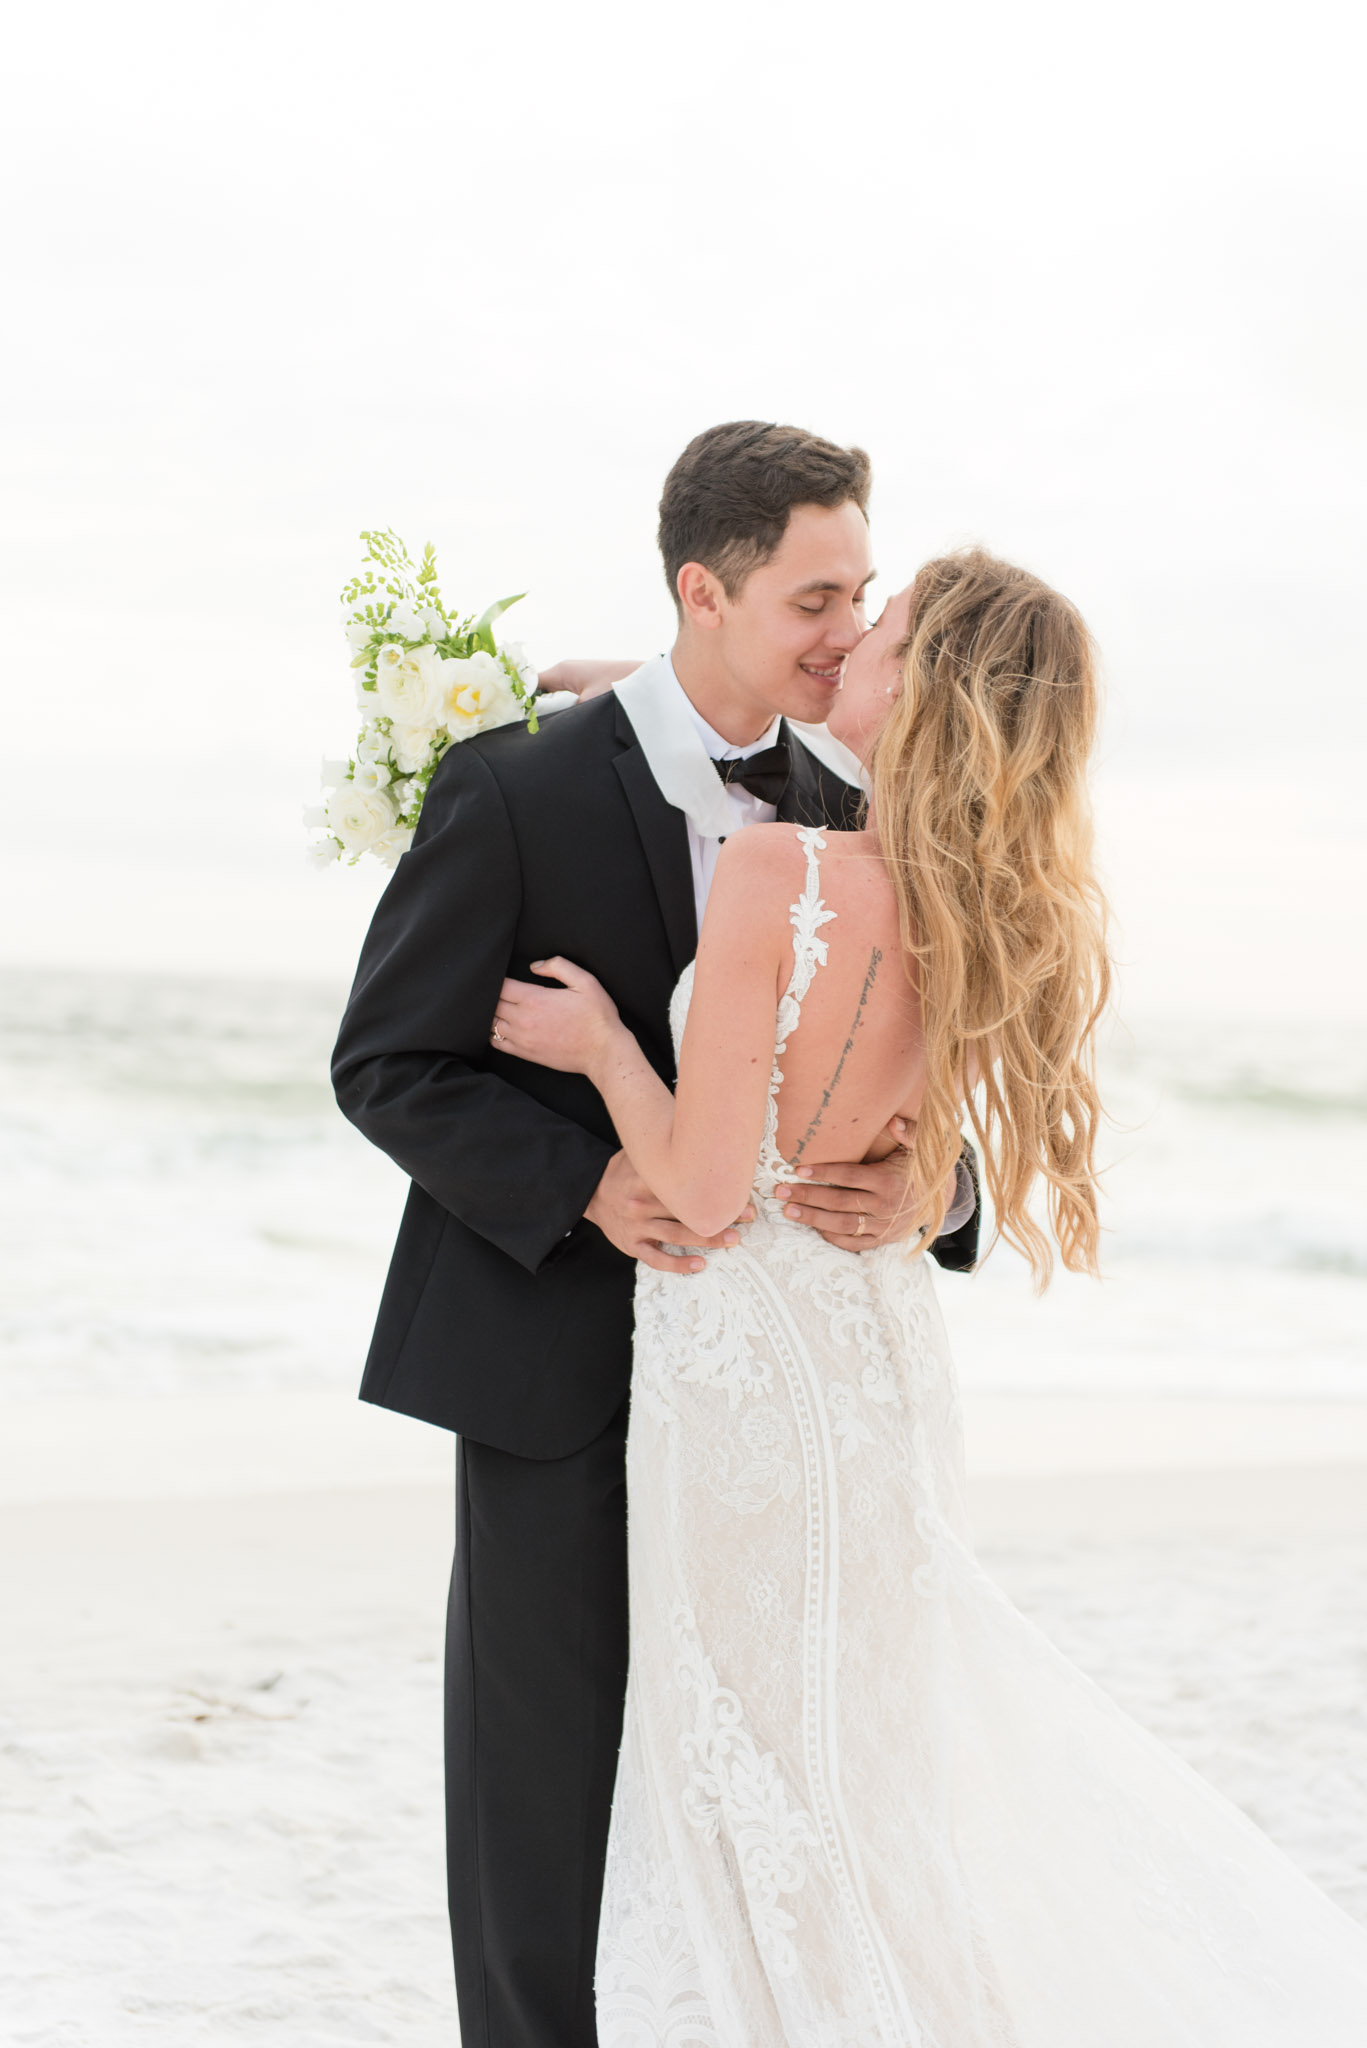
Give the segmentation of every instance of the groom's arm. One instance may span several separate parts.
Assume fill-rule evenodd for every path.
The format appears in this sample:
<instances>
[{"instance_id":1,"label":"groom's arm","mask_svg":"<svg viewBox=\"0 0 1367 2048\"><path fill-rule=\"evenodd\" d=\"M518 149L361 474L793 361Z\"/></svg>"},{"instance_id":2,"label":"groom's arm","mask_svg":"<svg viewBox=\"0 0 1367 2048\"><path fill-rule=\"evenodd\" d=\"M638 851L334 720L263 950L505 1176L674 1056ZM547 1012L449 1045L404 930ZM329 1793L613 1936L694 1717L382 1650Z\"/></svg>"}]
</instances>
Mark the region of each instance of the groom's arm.
<instances>
[{"instance_id":1,"label":"groom's arm","mask_svg":"<svg viewBox=\"0 0 1367 2048\"><path fill-rule=\"evenodd\" d=\"M930 1246L930 1254L944 1270L971 1272L976 1265L979 1253L981 1217L981 1201L977 1154L965 1138L957 1169L957 1191L939 1235Z\"/></svg>"},{"instance_id":2,"label":"groom's arm","mask_svg":"<svg viewBox=\"0 0 1367 2048\"><path fill-rule=\"evenodd\" d=\"M412 847L400 862L371 922L334 1053L332 1072L338 1103L349 1119L444 1208L533 1273L585 1215L618 1148L488 1070L490 1021L511 959L521 900L519 857L508 813L493 775L473 748L452 748L432 781Z\"/></svg>"}]
</instances>

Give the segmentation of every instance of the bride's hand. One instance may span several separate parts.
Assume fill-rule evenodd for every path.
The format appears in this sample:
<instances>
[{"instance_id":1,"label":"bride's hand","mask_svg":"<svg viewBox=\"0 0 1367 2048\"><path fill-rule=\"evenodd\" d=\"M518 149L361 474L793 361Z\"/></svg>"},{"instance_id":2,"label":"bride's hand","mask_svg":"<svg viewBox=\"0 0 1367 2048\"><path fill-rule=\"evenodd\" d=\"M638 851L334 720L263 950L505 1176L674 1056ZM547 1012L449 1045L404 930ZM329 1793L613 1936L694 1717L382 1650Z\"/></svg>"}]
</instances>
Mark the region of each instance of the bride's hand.
<instances>
[{"instance_id":1,"label":"bride's hand","mask_svg":"<svg viewBox=\"0 0 1367 2048\"><path fill-rule=\"evenodd\" d=\"M566 659L539 673L539 687L543 692L568 691L584 701L607 692L617 682L632 674L643 664L638 660L595 659Z\"/></svg>"},{"instance_id":2,"label":"bride's hand","mask_svg":"<svg viewBox=\"0 0 1367 2048\"><path fill-rule=\"evenodd\" d=\"M560 1071L592 1075L622 1028L617 1008L595 977L560 956L530 963L534 972L564 984L559 990L510 979L502 984L489 1041L498 1051Z\"/></svg>"}]
</instances>

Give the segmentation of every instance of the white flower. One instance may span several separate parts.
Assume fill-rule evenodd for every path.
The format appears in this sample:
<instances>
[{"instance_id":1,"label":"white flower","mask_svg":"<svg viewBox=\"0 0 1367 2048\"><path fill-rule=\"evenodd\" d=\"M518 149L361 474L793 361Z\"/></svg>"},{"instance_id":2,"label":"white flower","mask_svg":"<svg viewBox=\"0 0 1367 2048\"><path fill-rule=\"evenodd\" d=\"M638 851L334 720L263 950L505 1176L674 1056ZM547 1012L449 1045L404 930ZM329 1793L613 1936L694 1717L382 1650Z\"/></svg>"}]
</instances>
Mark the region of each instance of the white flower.
<instances>
[{"instance_id":1,"label":"white flower","mask_svg":"<svg viewBox=\"0 0 1367 2048\"><path fill-rule=\"evenodd\" d=\"M328 826L349 853L362 852L387 835L395 825L396 815L392 800L386 790L363 790L350 783L334 791L326 806Z\"/></svg>"},{"instance_id":2,"label":"white flower","mask_svg":"<svg viewBox=\"0 0 1367 2048\"><path fill-rule=\"evenodd\" d=\"M322 840L309 842L305 850L306 857L313 866L320 870L334 864L340 857L343 849L335 838L330 837Z\"/></svg>"},{"instance_id":3,"label":"white flower","mask_svg":"<svg viewBox=\"0 0 1367 2048\"><path fill-rule=\"evenodd\" d=\"M365 669L358 669L354 671L355 677L355 691L357 706L365 716L372 718L378 713L378 696L375 688L367 684Z\"/></svg>"},{"instance_id":4,"label":"white flower","mask_svg":"<svg viewBox=\"0 0 1367 2048\"><path fill-rule=\"evenodd\" d=\"M375 630L372 623L352 615L344 617L344 631L353 655L358 655L366 650Z\"/></svg>"},{"instance_id":5,"label":"white flower","mask_svg":"<svg viewBox=\"0 0 1367 2048\"><path fill-rule=\"evenodd\" d=\"M446 687L443 717L446 729L453 739L461 739L521 719L523 714L506 671L493 656L481 651L466 659L446 658L441 665Z\"/></svg>"},{"instance_id":6,"label":"white flower","mask_svg":"<svg viewBox=\"0 0 1367 2048\"><path fill-rule=\"evenodd\" d=\"M353 787L365 790L382 790L392 781L389 769L379 761L372 760L368 762L358 762L353 774Z\"/></svg>"},{"instance_id":7,"label":"white flower","mask_svg":"<svg viewBox=\"0 0 1367 2048\"><path fill-rule=\"evenodd\" d=\"M502 651L505 660L511 663L517 672L525 688L530 692L536 692L539 680L538 673L527 657L523 644L515 641L508 641L503 644Z\"/></svg>"},{"instance_id":8,"label":"white flower","mask_svg":"<svg viewBox=\"0 0 1367 2048\"><path fill-rule=\"evenodd\" d=\"M424 726L442 721L447 691L442 672L443 660L429 644L406 652L390 643L381 648L378 664L378 710L399 725Z\"/></svg>"},{"instance_id":9,"label":"white flower","mask_svg":"<svg viewBox=\"0 0 1367 2048\"><path fill-rule=\"evenodd\" d=\"M407 641L423 641L426 631L421 615L407 599L402 599L395 604L387 622L387 629L397 637Z\"/></svg>"},{"instance_id":10,"label":"white flower","mask_svg":"<svg viewBox=\"0 0 1367 2048\"><path fill-rule=\"evenodd\" d=\"M402 854L408 850L414 836L413 828L396 828L368 849L376 855L391 869L396 866Z\"/></svg>"},{"instance_id":11,"label":"white flower","mask_svg":"<svg viewBox=\"0 0 1367 2048\"><path fill-rule=\"evenodd\" d=\"M413 798L414 784L413 779L397 779L390 786L392 796L401 817L406 813Z\"/></svg>"},{"instance_id":12,"label":"white flower","mask_svg":"<svg viewBox=\"0 0 1367 2048\"><path fill-rule=\"evenodd\" d=\"M428 637L435 642L446 637L449 629L440 611L434 606L429 605L421 608L417 614Z\"/></svg>"},{"instance_id":13,"label":"white flower","mask_svg":"<svg viewBox=\"0 0 1367 2048\"><path fill-rule=\"evenodd\" d=\"M321 761L320 786L325 790L335 788L344 783L352 766L348 759L325 758Z\"/></svg>"},{"instance_id":14,"label":"white flower","mask_svg":"<svg viewBox=\"0 0 1367 2048\"><path fill-rule=\"evenodd\" d=\"M392 756L401 774L412 774L425 766L438 735L436 726L410 727L396 725L391 735Z\"/></svg>"},{"instance_id":15,"label":"white flower","mask_svg":"<svg viewBox=\"0 0 1367 2048\"><path fill-rule=\"evenodd\" d=\"M370 724L366 726L357 742L357 761L368 763L387 760L391 749L391 742L389 734L380 730L377 725Z\"/></svg>"}]
</instances>

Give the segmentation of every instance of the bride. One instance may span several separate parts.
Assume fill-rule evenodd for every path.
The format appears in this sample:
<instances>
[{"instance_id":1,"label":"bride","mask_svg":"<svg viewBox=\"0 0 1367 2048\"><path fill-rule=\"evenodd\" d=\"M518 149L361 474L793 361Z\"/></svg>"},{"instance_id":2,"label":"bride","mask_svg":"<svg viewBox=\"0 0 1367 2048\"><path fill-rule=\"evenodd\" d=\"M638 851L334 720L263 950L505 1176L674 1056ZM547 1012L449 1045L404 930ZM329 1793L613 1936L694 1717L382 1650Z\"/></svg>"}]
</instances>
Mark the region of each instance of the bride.
<instances>
[{"instance_id":1,"label":"bride","mask_svg":"<svg viewBox=\"0 0 1367 2048\"><path fill-rule=\"evenodd\" d=\"M965 1510L959 1399L928 1260L894 1243L856 1259L797 1226L789 1195L827 1162L877 1155L894 1116L915 1120L911 1167L925 1245L943 1218L965 1113L978 1139L998 1229L1047 1283L1055 1248L1070 1269L1096 1270L1094 1031L1107 988L1102 901L1091 871L1086 766L1097 714L1092 646L1072 605L1027 573L973 551L928 563L851 656L830 730L868 763L872 800L861 832L753 826L724 846L697 953L673 999L680 1079L671 1096L595 979L561 958L533 964L554 986L505 982L495 1023L503 1052L591 1078L638 1172L701 1239L720 1231L752 1199L756 1219L694 1279L639 1268L629 1450L631 1669L598 1951L598 2028L603 2048L1347 2048L1367 2041L1367 1937L1228 1803L1115 1707L1013 1608L974 1560Z\"/></svg>"}]
</instances>

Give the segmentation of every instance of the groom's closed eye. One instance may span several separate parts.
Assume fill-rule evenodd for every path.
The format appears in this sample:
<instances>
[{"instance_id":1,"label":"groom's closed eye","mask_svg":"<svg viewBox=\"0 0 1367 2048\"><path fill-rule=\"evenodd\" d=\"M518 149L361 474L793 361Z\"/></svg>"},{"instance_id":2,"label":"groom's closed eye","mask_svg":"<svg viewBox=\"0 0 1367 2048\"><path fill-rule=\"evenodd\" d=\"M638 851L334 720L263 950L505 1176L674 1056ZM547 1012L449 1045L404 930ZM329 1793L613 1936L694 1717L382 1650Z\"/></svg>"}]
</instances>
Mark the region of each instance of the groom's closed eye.
<instances>
[{"instance_id":1,"label":"groom's closed eye","mask_svg":"<svg viewBox=\"0 0 1367 2048\"><path fill-rule=\"evenodd\" d=\"M797 608L801 611L810 615L820 615L827 607L823 597L819 603L799 602ZM861 589L855 596L852 602L855 610L862 610L866 607L867 599L867 594L866 590Z\"/></svg>"}]
</instances>

